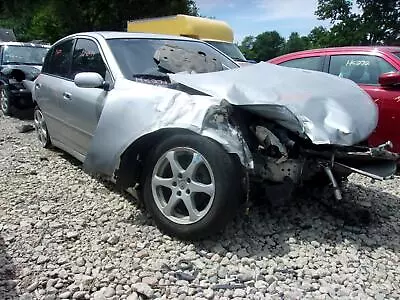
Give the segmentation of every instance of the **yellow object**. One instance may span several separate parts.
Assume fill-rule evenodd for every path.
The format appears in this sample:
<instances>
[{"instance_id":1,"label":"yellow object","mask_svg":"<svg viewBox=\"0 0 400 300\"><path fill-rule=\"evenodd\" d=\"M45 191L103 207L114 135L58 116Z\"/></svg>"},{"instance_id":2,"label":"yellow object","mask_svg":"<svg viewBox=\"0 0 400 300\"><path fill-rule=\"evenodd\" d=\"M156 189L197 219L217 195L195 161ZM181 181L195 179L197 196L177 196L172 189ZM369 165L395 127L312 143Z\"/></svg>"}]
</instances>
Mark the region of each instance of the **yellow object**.
<instances>
[{"instance_id":1,"label":"yellow object","mask_svg":"<svg viewBox=\"0 0 400 300\"><path fill-rule=\"evenodd\" d=\"M189 37L206 41L222 41L230 43L233 43L234 37L232 28L225 22L217 20L199 17L177 14L179 15L165 17L144 19L140 20L130 21L127 22L127 31L132 32L155 33Z\"/></svg>"}]
</instances>

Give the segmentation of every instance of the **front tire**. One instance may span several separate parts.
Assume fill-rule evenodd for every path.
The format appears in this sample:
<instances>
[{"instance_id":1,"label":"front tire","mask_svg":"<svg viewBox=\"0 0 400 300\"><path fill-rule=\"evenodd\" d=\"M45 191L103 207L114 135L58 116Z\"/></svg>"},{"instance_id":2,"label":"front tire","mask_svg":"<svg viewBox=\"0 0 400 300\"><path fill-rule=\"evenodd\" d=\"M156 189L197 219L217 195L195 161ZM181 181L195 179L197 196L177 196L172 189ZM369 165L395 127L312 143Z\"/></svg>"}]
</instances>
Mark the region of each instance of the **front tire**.
<instances>
[{"instance_id":1,"label":"front tire","mask_svg":"<svg viewBox=\"0 0 400 300\"><path fill-rule=\"evenodd\" d=\"M1 85L0 88L0 106L2 111L4 115L9 116L13 115L12 114L12 109L10 99L10 93L6 85Z\"/></svg>"},{"instance_id":2,"label":"front tire","mask_svg":"<svg viewBox=\"0 0 400 300\"><path fill-rule=\"evenodd\" d=\"M144 188L143 192L144 204L152 215L158 227L164 232L182 239L194 240L203 238L219 231L234 217L242 196L240 165L216 142L208 138L192 134L178 134L166 139L157 146L154 152L149 155L144 168Z\"/></svg>"},{"instance_id":3,"label":"front tire","mask_svg":"<svg viewBox=\"0 0 400 300\"><path fill-rule=\"evenodd\" d=\"M48 148L51 146L51 142L46 123L42 112L38 106L36 106L34 110L34 125L36 130L37 136L41 146L44 148Z\"/></svg>"}]
</instances>

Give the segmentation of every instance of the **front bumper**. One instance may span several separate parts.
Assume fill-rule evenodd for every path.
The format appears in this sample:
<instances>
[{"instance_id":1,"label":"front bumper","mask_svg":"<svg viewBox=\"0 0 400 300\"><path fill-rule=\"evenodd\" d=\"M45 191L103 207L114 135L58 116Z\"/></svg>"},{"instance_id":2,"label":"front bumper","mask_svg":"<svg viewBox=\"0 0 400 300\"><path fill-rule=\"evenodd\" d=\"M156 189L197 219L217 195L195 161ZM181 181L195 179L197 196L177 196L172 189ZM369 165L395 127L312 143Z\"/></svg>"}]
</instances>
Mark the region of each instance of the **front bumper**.
<instances>
[{"instance_id":1,"label":"front bumper","mask_svg":"<svg viewBox=\"0 0 400 300\"><path fill-rule=\"evenodd\" d=\"M391 146L390 142L373 148L359 146L341 147L337 147L333 150L327 151L305 150L307 155L319 158L321 164L337 171L351 173L357 173L371 178L377 180L383 180L392 179L396 173L400 155L396 153L391 152L388 150Z\"/></svg>"},{"instance_id":2,"label":"front bumper","mask_svg":"<svg viewBox=\"0 0 400 300\"><path fill-rule=\"evenodd\" d=\"M34 106L32 98L31 92L24 87L18 88L20 87L12 87L10 86L9 90L10 100L10 104L18 109L31 108Z\"/></svg>"}]
</instances>

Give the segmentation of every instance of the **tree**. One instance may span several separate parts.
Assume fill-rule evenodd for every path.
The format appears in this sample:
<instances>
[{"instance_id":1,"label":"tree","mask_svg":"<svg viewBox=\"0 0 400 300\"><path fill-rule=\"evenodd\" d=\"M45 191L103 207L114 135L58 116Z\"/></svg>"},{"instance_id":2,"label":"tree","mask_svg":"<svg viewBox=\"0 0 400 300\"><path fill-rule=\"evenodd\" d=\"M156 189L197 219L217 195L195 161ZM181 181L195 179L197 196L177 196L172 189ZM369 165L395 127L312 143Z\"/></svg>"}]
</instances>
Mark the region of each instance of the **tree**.
<instances>
[{"instance_id":1,"label":"tree","mask_svg":"<svg viewBox=\"0 0 400 300\"><path fill-rule=\"evenodd\" d=\"M255 39L255 37L253 36L246 36L244 38L239 46L239 48L246 58L249 59L253 60L255 59L255 55L253 51L253 47Z\"/></svg>"},{"instance_id":2,"label":"tree","mask_svg":"<svg viewBox=\"0 0 400 300\"><path fill-rule=\"evenodd\" d=\"M308 49L309 47L310 41L309 43L309 38L305 36L300 36L298 32L292 32L285 44L283 52L285 54Z\"/></svg>"},{"instance_id":3,"label":"tree","mask_svg":"<svg viewBox=\"0 0 400 300\"><path fill-rule=\"evenodd\" d=\"M317 26L319 27L314 27L311 31L308 36L309 46L311 48L322 48L332 46L334 46L332 42L330 37L331 33L330 31L322 26Z\"/></svg>"},{"instance_id":4,"label":"tree","mask_svg":"<svg viewBox=\"0 0 400 300\"><path fill-rule=\"evenodd\" d=\"M177 14L179 13L193 15L198 15L198 10L194 0L173 0L169 1L157 0L92 0L80 1L58 0L0 0L0 26L7 24L15 30L17 37L21 40L44 38L52 42L65 35L83 31L106 30L125 30L126 24L128 20Z\"/></svg>"},{"instance_id":5,"label":"tree","mask_svg":"<svg viewBox=\"0 0 400 300\"><path fill-rule=\"evenodd\" d=\"M352 6L354 1L344 0L318 0L318 6L315 14L322 20L330 20L333 25L331 29L332 43L336 45L352 45L375 44L388 44L398 42L400 38L400 0L355 0L356 5L360 8L360 13L356 13L352 12Z\"/></svg>"}]
</instances>

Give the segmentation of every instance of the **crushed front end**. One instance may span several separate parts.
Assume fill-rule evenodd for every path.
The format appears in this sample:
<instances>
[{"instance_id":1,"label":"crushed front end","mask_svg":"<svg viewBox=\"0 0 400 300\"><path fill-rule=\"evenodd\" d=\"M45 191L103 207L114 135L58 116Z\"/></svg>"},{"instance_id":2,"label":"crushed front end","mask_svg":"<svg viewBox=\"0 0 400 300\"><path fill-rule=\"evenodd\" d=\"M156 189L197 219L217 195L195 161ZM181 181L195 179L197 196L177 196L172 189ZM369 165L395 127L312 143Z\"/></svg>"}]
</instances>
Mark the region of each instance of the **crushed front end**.
<instances>
[{"instance_id":1,"label":"crushed front end","mask_svg":"<svg viewBox=\"0 0 400 300\"><path fill-rule=\"evenodd\" d=\"M291 198L298 187L315 186L315 182L321 185L330 185L337 201L342 199L341 182L352 173L357 173L375 180L383 180L392 179L395 173L399 155L394 153L390 152L391 144L390 142L375 148L363 146L315 145L310 140L302 138L278 124L250 115L249 120L247 140L251 151L254 163L254 169L249 172L252 183L256 183L259 189L263 190L263 194L273 205L281 205Z\"/></svg>"}]
</instances>

